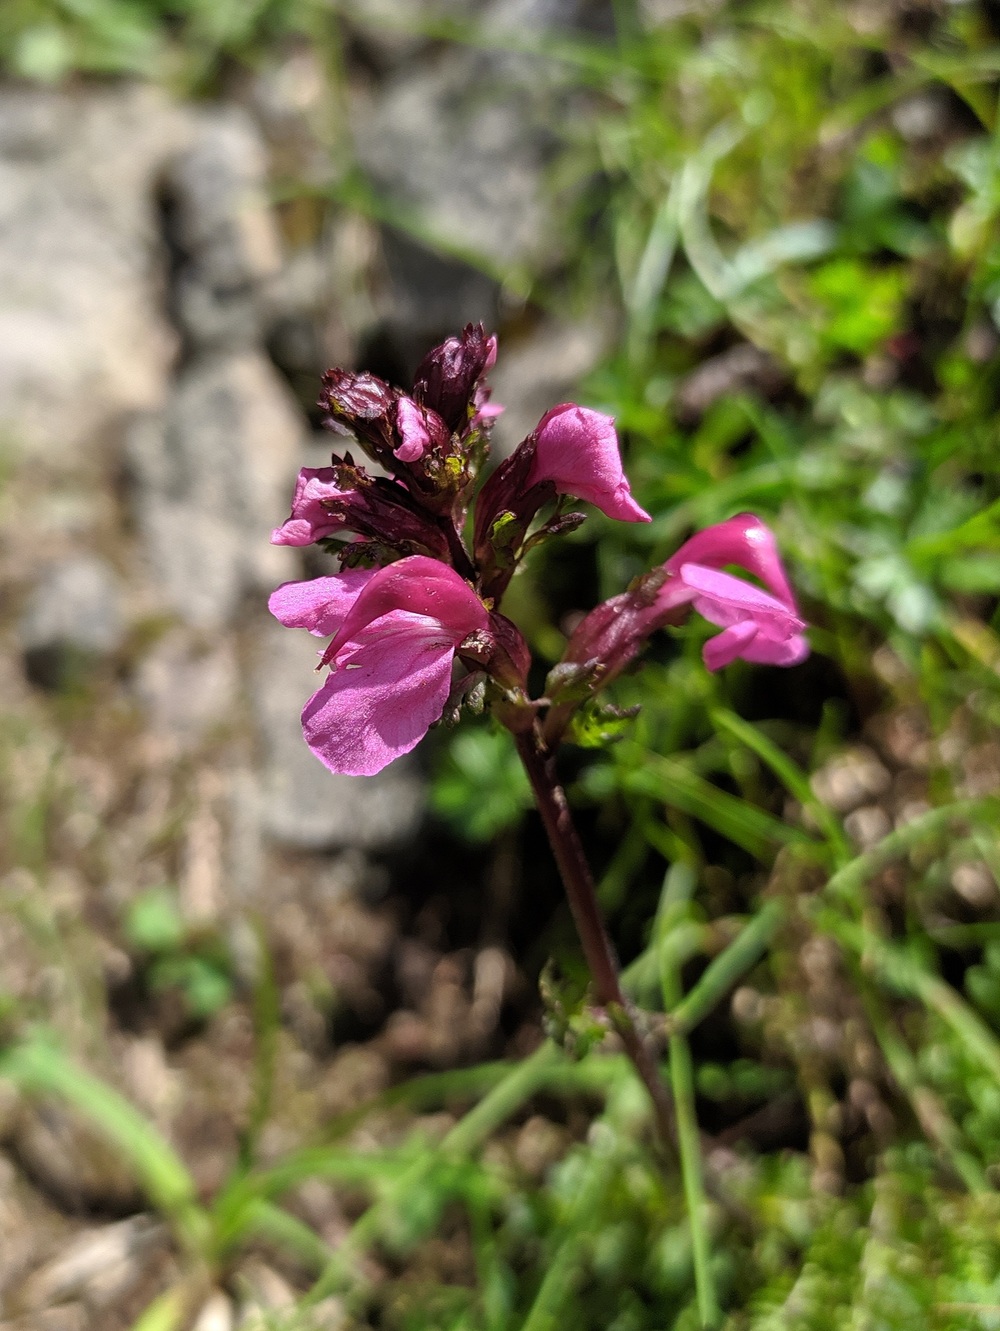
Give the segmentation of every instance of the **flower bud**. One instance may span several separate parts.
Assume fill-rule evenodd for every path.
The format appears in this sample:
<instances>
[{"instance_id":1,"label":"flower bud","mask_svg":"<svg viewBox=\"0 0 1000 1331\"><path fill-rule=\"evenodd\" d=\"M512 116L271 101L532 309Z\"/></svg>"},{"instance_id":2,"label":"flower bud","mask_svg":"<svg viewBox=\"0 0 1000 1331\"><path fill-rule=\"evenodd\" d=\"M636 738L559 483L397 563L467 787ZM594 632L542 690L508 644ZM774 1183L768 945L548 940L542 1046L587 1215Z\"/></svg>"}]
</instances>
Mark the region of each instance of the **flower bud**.
<instances>
[{"instance_id":1,"label":"flower bud","mask_svg":"<svg viewBox=\"0 0 1000 1331\"><path fill-rule=\"evenodd\" d=\"M395 435L395 409L400 392L369 372L355 373L334 367L324 374L322 392L318 404L326 413L322 424L336 432L353 434L360 444L373 459L384 464L394 461Z\"/></svg>"},{"instance_id":2,"label":"flower bud","mask_svg":"<svg viewBox=\"0 0 1000 1331\"><path fill-rule=\"evenodd\" d=\"M480 379L496 360L497 337L487 335L483 325L469 323L459 337L451 337L430 351L418 367L414 380L413 397L420 404L430 408L440 416L451 432L463 433L484 403L476 401L476 390Z\"/></svg>"}]
</instances>

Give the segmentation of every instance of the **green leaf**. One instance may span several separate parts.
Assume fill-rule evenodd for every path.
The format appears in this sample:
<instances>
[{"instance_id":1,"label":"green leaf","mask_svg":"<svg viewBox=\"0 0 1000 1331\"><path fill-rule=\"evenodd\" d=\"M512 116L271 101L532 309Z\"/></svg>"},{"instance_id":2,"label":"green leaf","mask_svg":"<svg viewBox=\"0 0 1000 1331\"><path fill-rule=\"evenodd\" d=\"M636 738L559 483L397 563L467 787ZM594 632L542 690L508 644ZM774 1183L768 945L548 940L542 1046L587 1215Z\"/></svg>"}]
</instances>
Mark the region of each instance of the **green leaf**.
<instances>
[{"instance_id":1,"label":"green leaf","mask_svg":"<svg viewBox=\"0 0 1000 1331\"><path fill-rule=\"evenodd\" d=\"M908 278L903 267L876 269L851 258L839 257L819 267L809 278L809 290L826 312L826 319L821 325L821 336L828 345L862 356L900 327L903 300Z\"/></svg>"},{"instance_id":2,"label":"green leaf","mask_svg":"<svg viewBox=\"0 0 1000 1331\"><path fill-rule=\"evenodd\" d=\"M207 1236L208 1221L205 1213L195 1202L197 1191L192 1177L170 1145L140 1113L114 1089L74 1064L57 1046L36 1038L0 1052L0 1075L29 1095L56 1095L82 1113L126 1158L153 1205L173 1220L183 1240L201 1248Z\"/></svg>"},{"instance_id":3,"label":"green leaf","mask_svg":"<svg viewBox=\"0 0 1000 1331\"><path fill-rule=\"evenodd\" d=\"M132 901L127 910L124 926L127 938L133 946L155 954L174 951L184 943L186 928L177 903L175 894L167 887L156 887L147 890Z\"/></svg>"},{"instance_id":4,"label":"green leaf","mask_svg":"<svg viewBox=\"0 0 1000 1331\"><path fill-rule=\"evenodd\" d=\"M620 779L625 789L653 797L698 819L764 862L769 862L780 845L810 840L802 830L787 825L764 811L714 786L679 760L664 758L631 746L627 754L618 751L627 769L621 772Z\"/></svg>"},{"instance_id":5,"label":"green leaf","mask_svg":"<svg viewBox=\"0 0 1000 1331\"><path fill-rule=\"evenodd\" d=\"M471 841L487 841L505 829L516 825L533 802L530 786L508 732L493 724L467 727L455 733L439 759L431 791L431 806L460 836Z\"/></svg>"},{"instance_id":6,"label":"green leaf","mask_svg":"<svg viewBox=\"0 0 1000 1331\"><path fill-rule=\"evenodd\" d=\"M586 748L604 748L628 733L632 723L639 710L638 706L626 709L619 708L614 705L593 701L583 705L573 715L568 732L571 742Z\"/></svg>"}]
</instances>

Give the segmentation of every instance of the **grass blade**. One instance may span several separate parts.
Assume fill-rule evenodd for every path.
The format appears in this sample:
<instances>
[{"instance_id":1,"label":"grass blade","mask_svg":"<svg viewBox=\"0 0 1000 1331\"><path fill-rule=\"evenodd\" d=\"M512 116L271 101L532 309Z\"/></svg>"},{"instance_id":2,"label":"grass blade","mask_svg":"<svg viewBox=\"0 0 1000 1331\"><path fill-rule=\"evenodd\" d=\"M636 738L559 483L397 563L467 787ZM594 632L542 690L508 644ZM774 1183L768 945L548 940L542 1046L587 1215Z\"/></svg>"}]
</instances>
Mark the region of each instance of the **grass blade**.
<instances>
[{"instance_id":1,"label":"grass blade","mask_svg":"<svg viewBox=\"0 0 1000 1331\"><path fill-rule=\"evenodd\" d=\"M197 1204L195 1182L171 1146L125 1098L107 1084L76 1066L57 1046L37 1039L14 1046L0 1053L0 1074L29 1095L54 1095L73 1106L125 1156L153 1206L170 1218L181 1241L194 1252L202 1251L210 1224L206 1212Z\"/></svg>"}]
</instances>

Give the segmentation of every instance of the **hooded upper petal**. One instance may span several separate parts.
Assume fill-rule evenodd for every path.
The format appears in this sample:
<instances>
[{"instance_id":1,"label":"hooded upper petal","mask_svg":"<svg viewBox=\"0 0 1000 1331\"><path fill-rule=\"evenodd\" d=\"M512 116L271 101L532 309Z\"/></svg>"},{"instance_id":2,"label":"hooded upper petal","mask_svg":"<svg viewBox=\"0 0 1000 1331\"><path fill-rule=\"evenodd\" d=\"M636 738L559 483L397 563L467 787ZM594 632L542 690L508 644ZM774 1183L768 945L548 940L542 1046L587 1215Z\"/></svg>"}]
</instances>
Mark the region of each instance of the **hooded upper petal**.
<instances>
[{"instance_id":1,"label":"hooded upper petal","mask_svg":"<svg viewBox=\"0 0 1000 1331\"><path fill-rule=\"evenodd\" d=\"M301 468L297 479L290 516L283 525L272 532L271 544L303 546L344 530L346 526L344 518L330 513L323 505L323 499L346 499L353 495L353 491L340 489L337 479L337 469L329 467L319 468Z\"/></svg>"},{"instance_id":2,"label":"hooded upper petal","mask_svg":"<svg viewBox=\"0 0 1000 1331\"><path fill-rule=\"evenodd\" d=\"M649 516L632 498L629 484L623 472L618 439L612 417L574 404L562 404L553 408L543 416L535 432L536 448L528 483L532 485L548 480L554 484L557 492L568 494L592 503L608 516L625 521L650 521Z\"/></svg>"},{"instance_id":3,"label":"hooded upper petal","mask_svg":"<svg viewBox=\"0 0 1000 1331\"><path fill-rule=\"evenodd\" d=\"M373 776L400 755L412 750L442 713L450 690L455 647L452 633L431 617L397 610L368 623L353 640L346 643L336 657L333 672L306 705L302 715L303 732L310 749L331 771L350 775Z\"/></svg>"},{"instance_id":4,"label":"hooded upper petal","mask_svg":"<svg viewBox=\"0 0 1000 1331\"><path fill-rule=\"evenodd\" d=\"M333 660L345 642L355 639L368 624L394 611L405 611L430 617L449 633L454 647L471 632L488 629L489 616L481 601L469 585L448 565L427 556L416 555L403 559L375 572L354 603L329 646L325 659Z\"/></svg>"},{"instance_id":5,"label":"hooded upper petal","mask_svg":"<svg viewBox=\"0 0 1000 1331\"><path fill-rule=\"evenodd\" d=\"M756 515L744 513L694 535L662 566L668 576L657 595L656 609L665 613L689 599L702 616L725 631L706 642L703 652L705 663L713 671L739 657L758 664L795 665L809 655L809 644L803 635L806 625L800 616L771 531ZM768 590L721 571L724 565L738 565L762 580Z\"/></svg>"},{"instance_id":6,"label":"hooded upper petal","mask_svg":"<svg viewBox=\"0 0 1000 1331\"><path fill-rule=\"evenodd\" d=\"M423 455L431 440L424 415L416 403L407 397L402 397L398 403L396 423L401 442L394 451L397 458L405 463L419 460Z\"/></svg>"},{"instance_id":7,"label":"hooded upper petal","mask_svg":"<svg viewBox=\"0 0 1000 1331\"><path fill-rule=\"evenodd\" d=\"M758 516L748 513L743 513L697 533L681 546L664 566L669 573L675 573L685 564L697 564L717 569L730 564L740 566L760 579L773 594L795 613L796 602L782 564L773 532Z\"/></svg>"}]
</instances>

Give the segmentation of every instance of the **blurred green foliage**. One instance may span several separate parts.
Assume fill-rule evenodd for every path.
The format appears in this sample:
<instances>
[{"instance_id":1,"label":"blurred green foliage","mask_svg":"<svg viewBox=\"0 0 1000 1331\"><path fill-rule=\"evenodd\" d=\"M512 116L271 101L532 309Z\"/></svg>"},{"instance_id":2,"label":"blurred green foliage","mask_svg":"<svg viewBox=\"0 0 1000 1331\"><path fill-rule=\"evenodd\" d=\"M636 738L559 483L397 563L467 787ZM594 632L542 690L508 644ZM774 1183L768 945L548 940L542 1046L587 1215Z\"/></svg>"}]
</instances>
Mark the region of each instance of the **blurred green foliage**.
<instances>
[{"instance_id":1,"label":"blurred green foliage","mask_svg":"<svg viewBox=\"0 0 1000 1331\"><path fill-rule=\"evenodd\" d=\"M0 66L13 74L36 81L54 83L75 72L106 75L137 75L162 78L186 87L210 88L226 59L251 61L272 42L291 34L308 34L313 18L325 8L314 0L5 0L0 7Z\"/></svg>"},{"instance_id":2,"label":"blurred green foliage","mask_svg":"<svg viewBox=\"0 0 1000 1331\"><path fill-rule=\"evenodd\" d=\"M524 812L532 806L531 789L508 732L491 723L475 725L467 723L453 735L441 754L432 791L432 807L457 835L475 842L488 842L501 831L516 824Z\"/></svg>"},{"instance_id":3,"label":"blurred green foliage","mask_svg":"<svg viewBox=\"0 0 1000 1331\"><path fill-rule=\"evenodd\" d=\"M222 941L210 934L199 934L184 923L175 894L166 887L146 889L130 903L124 922L124 930L127 940L144 957L147 981L152 991L175 988L179 991L189 1015L197 1020L207 1018L227 1003L233 992L228 955Z\"/></svg>"}]
</instances>

